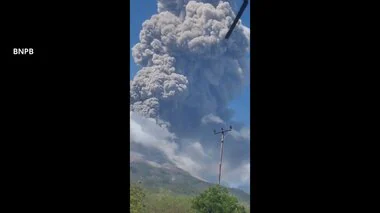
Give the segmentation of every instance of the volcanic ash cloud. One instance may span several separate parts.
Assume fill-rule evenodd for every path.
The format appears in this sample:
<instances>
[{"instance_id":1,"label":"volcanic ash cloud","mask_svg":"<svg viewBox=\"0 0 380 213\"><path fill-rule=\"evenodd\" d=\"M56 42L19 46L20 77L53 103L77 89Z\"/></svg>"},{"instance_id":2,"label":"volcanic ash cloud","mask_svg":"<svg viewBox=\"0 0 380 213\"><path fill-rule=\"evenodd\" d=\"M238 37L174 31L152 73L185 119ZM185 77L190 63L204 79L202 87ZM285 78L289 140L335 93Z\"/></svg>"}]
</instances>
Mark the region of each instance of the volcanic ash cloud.
<instances>
[{"instance_id":1,"label":"volcanic ash cloud","mask_svg":"<svg viewBox=\"0 0 380 213\"><path fill-rule=\"evenodd\" d=\"M132 54L135 62L141 68L131 82L130 94L131 110L139 113L146 117L154 118L180 130L199 126L203 117L210 114L224 112L228 103L239 90L243 82L244 75L247 70L247 61L246 57L249 50L249 29L239 23L228 40L224 38L235 17L233 9L228 1L212 1L158 0L158 14L154 15L148 20L144 22L140 34L140 41L132 49Z\"/></svg>"}]
</instances>

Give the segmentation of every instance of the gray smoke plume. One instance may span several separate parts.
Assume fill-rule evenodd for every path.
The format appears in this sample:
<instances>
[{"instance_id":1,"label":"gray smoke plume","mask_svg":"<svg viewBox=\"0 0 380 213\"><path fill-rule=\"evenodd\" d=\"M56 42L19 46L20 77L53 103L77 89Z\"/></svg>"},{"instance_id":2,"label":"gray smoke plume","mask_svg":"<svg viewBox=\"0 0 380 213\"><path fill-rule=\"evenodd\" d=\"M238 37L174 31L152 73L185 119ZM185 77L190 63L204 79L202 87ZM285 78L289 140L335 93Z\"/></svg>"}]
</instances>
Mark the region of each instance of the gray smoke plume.
<instances>
[{"instance_id":1,"label":"gray smoke plume","mask_svg":"<svg viewBox=\"0 0 380 213\"><path fill-rule=\"evenodd\" d=\"M189 1L185 7L185 17L183 21L173 13L168 10L152 16L150 20L144 21L140 36L140 42L133 47L132 54L136 64L142 67L131 83L131 107L133 111L137 111L148 117L159 118L169 122L172 126L183 127L184 121L179 119L186 112L191 111L192 116L200 121L188 125L198 125L203 116L218 111L223 111L228 102L233 98L243 81L245 69L247 65L244 57L247 53L249 46L249 38L246 33L246 29L238 24L229 40L223 39L234 18L234 14L228 2L219 2L215 7L211 4L193 1ZM161 0L159 10L164 10L162 5L173 5L169 2L185 2L183 1L165 1Z\"/></svg>"},{"instance_id":2,"label":"gray smoke plume","mask_svg":"<svg viewBox=\"0 0 380 213\"><path fill-rule=\"evenodd\" d=\"M159 13L163 12L168 11L174 14L179 17L183 18L183 16L185 13L186 5L191 1L189 0L158 0L158 5L157 3ZM220 0L194 0L192 1L199 2L208 3L214 6L215 7L219 4ZM225 2L228 2L234 10L235 12L236 10L236 0L225 0Z\"/></svg>"},{"instance_id":3,"label":"gray smoke plume","mask_svg":"<svg viewBox=\"0 0 380 213\"><path fill-rule=\"evenodd\" d=\"M226 122L230 123L231 113L227 106L240 90L248 69L247 53L249 52L249 29L240 23L235 28L231 36L228 40L224 38L235 17L234 6L230 6L233 1L207 0L158 0L158 13L143 23L139 42L132 49L132 55L135 62L140 68L131 82L130 93L131 112L136 119L140 116L155 120L163 128L176 135L176 147L168 146L168 142L161 142L169 147L170 153L168 157L182 166L191 165L194 171L201 171L203 167L216 165L218 151L215 152L217 138L209 131ZM237 165L242 164L241 168L245 171L249 162L249 140L239 128L239 124L235 124L238 128L230 137L236 143L226 155L226 160L237 173ZM187 153L194 153L198 160L203 160L198 156L204 156L209 162L201 167L196 165L198 163ZM148 144L151 148L160 146L142 138L139 144ZM144 132L142 123L136 122L136 126ZM209 177L215 176L214 171ZM145 134L150 135L145 130Z\"/></svg>"}]
</instances>

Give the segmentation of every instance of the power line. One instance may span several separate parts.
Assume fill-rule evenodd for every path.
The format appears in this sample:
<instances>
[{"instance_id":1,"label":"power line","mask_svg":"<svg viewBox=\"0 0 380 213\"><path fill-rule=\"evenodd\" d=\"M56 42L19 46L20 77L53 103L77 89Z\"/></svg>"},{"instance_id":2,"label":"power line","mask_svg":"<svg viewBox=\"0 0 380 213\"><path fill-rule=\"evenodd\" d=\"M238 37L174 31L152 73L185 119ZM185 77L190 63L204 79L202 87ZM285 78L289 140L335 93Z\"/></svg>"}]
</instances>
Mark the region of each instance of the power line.
<instances>
[{"instance_id":1,"label":"power line","mask_svg":"<svg viewBox=\"0 0 380 213\"><path fill-rule=\"evenodd\" d=\"M228 39L230 36L237 23L242 15L245 9L248 4L248 0L244 0L244 1L239 11L238 12L238 13L229 29L228 33L226 34L225 39Z\"/></svg>"}]
</instances>

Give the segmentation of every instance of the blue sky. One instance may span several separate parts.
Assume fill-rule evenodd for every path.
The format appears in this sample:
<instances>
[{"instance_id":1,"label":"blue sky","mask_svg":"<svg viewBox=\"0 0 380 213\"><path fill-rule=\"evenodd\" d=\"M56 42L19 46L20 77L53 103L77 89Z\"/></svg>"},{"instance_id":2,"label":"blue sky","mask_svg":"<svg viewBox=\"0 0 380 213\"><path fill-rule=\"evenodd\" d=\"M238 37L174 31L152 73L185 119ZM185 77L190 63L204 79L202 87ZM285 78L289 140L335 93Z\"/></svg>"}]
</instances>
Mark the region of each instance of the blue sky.
<instances>
[{"instance_id":1,"label":"blue sky","mask_svg":"<svg viewBox=\"0 0 380 213\"><path fill-rule=\"evenodd\" d=\"M134 0L130 0L130 46L132 47L139 42L139 33L142 27L142 23L153 15L157 13L157 0L145 0L142 4L142 1ZM249 84L246 84L243 89L241 93L231 102L229 106L235 111L235 114L233 120L243 122L246 126L250 126L250 89ZM241 17L242 21L245 26L250 27L250 9L249 4ZM133 60L132 54L130 54L130 69L131 71L130 76L131 80L135 74L139 70ZM237 4L241 5L240 1L243 2L242 0L238 0Z\"/></svg>"}]
</instances>

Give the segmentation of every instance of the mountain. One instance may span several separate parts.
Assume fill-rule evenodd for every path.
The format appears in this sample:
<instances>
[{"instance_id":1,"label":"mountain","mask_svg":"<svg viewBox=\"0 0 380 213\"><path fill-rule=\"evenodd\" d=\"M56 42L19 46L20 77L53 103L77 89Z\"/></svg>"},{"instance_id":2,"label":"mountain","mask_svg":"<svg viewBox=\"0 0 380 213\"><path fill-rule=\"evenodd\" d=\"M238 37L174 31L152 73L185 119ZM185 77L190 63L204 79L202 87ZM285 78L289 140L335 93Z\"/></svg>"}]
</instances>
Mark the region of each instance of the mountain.
<instances>
[{"instance_id":1,"label":"mountain","mask_svg":"<svg viewBox=\"0 0 380 213\"><path fill-rule=\"evenodd\" d=\"M149 161L134 161L130 163L130 177L131 183L137 183L141 184L146 188L150 190L155 192L159 192L162 190L167 190L175 194L193 196L197 195L202 192L206 189L214 184L205 181L192 176L187 172L171 164L164 164L160 165ZM243 191L239 189L231 188L227 188L231 194L237 197L239 201L244 203L249 204L250 200L250 195Z\"/></svg>"}]
</instances>

